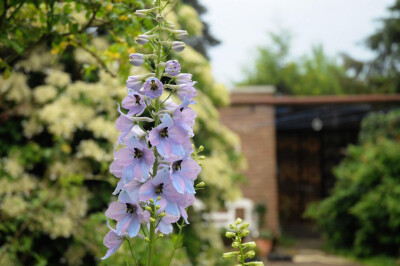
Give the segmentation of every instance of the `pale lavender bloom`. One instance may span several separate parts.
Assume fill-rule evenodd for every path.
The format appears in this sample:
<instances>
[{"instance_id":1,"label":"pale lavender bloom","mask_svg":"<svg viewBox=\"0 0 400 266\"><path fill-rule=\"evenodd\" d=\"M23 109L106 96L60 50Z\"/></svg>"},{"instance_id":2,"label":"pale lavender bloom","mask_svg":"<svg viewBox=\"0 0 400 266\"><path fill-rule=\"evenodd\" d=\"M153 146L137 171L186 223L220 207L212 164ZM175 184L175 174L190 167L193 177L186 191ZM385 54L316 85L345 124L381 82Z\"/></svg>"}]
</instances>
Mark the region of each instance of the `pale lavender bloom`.
<instances>
[{"instance_id":1,"label":"pale lavender bloom","mask_svg":"<svg viewBox=\"0 0 400 266\"><path fill-rule=\"evenodd\" d=\"M145 95L151 98L152 99L154 99L161 96L163 91L163 85L161 81L156 78L152 77L148 79L147 80L144 84L144 89Z\"/></svg>"},{"instance_id":2,"label":"pale lavender bloom","mask_svg":"<svg viewBox=\"0 0 400 266\"><path fill-rule=\"evenodd\" d=\"M186 211L186 208L194 204L195 198L194 194L192 194L186 193L181 199L179 203L179 208L180 214L184 219L187 225L188 223L189 225L188 219L188 215Z\"/></svg>"},{"instance_id":3,"label":"pale lavender bloom","mask_svg":"<svg viewBox=\"0 0 400 266\"><path fill-rule=\"evenodd\" d=\"M128 142L127 147L123 148L116 152L114 160L123 167L122 178L127 182L133 179L143 182L148 179L150 169L154 163L155 159L153 152L149 149L147 147L145 142L133 136Z\"/></svg>"},{"instance_id":4,"label":"pale lavender bloom","mask_svg":"<svg viewBox=\"0 0 400 266\"><path fill-rule=\"evenodd\" d=\"M109 226L109 222L107 219L107 225L110 229L110 230L104 238L103 241L103 243L108 249L104 257L100 258L103 260L107 259L109 257L115 253L120 247L123 242L124 238L124 236L119 236L116 231L115 229L111 228L110 224Z\"/></svg>"},{"instance_id":5,"label":"pale lavender bloom","mask_svg":"<svg viewBox=\"0 0 400 266\"><path fill-rule=\"evenodd\" d=\"M186 73L181 73L175 77L175 82L179 85L184 84L188 84L192 83L192 74Z\"/></svg>"},{"instance_id":6,"label":"pale lavender bloom","mask_svg":"<svg viewBox=\"0 0 400 266\"><path fill-rule=\"evenodd\" d=\"M172 113L175 111L178 106L173 100L169 98L169 99L166 100L162 105L162 106L161 110L165 112Z\"/></svg>"},{"instance_id":7,"label":"pale lavender bloom","mask_svg":"<svg viewBox=\"0 0 400 266\"><path fill-rule=\"evenodd\" d=\"M165 71L171 76L177 76L179 73L181 69L180 65L177 60L170 60L166 62L166 66Z\"/></svg>"},{"instance_id":8,"label":"pale lavender bloom","mask_svg":"<svg viewBox=\"0 0 400 266\"><path fill-rule=\"evenodd\" d=\"M170 165L170 173L172 180L173 185L178 192L182 194L184 193L195 194L194 186L193 184L198 175L201 171L201 168L196 161L195 161L188 156L188 152L184 157L180 159L172 161Z\"/></svg>"},{"instance_id":9,"label":"pale lavender bloom","mask_svg":"<svg viewBox=\"0 0 400 266\"><path fill-rule=\"evenodd\" d=\"M139 45L143 45L147 44L152 36L148 35L139 35L136 40L136 41Z\"/></svg>"},{"instance_id":10,"label":"pale lavender bloom","mask_svg":"<svg viewBox=\"0 0 400 266\"><path fill-rule=\"evenodd\" d=\"M161 119L162 123L156 127L152 129L149 133L149 140L152 146L156 146L158 151L160 155L166 158L173 157L179 157L184 156L185 152L185 148L191 148L189 137L187 133L182 127L176 126L173 120L170 115L166 114Z\"/></svg>"},{"instance_id":11,"label":"pale lavender bloom","mask_svg":"<svg viewBox=\"0 0 400 266\"><path fill-rule=\"evenodd\" d=\"M141 222L145 219L145 213L139 204L132 202L115 201L111 203L105 214L109 218L113 219L117 221L116 232L118 235L122 235L126 233L131 237L135 237L139 231Z\"/></svg>"},{"instance_id":12,"label":"pale lavender bloom","mask_svg":"<svg viewBox=\"0 0 400 266\"><path fill-rule=\"evenodd\" d=\"M133 65L135 66L139 66L143 64L145 59L144 55L139 53L132 53L134 54L130 54L129 58L129 62Z\"/></svg>"},{"instance_id":13,"label":"pale lavender bloom","mask_svg":"<svg viewBox=\"0 0 400 266\"><path fill-rule=\"evenodd\" d=\"M119 137L118 138L118 143L123 143L124 139L126 139L126 136L130 134L132 135L134 132L135 128L137 128L137 123L141 121L150 122L154 121L153 120L153 119L146 117L132 117L127 115L122 112L119 105L118 106L118 110L121 116L117 119L116 123L116 127L121 133Z\"/></svg>"},{"instance_id":14,"label":"pale lavender bloom","mask_svg":"<svg viewBox=\"0 0 400 266\"><path fill-rule=\"evenodd\" d=\"M176 108L173 114L174 119L176 124L183 128L188 134L191 138L194 134L193 131L193 127L195 123L195 119L197 116L196 112L191 108L187 105L197 103L193 100L189 99L184 99L184 100L181 104L181 105Z\"/></svg>"},{"instance_id":15,"label":"pale lavender bloom","mask_svg":"<svg viewBox=\"0 0 400 266\"><path fill-rule=\"evenodd\" d=\"M119 200L123 202L139 202L139 190L142 185L142 183L134 179L126 183L125 183L120 194L119 195Z\"/></svg>"},{"instance_id":16,"label":"pale lavender bloom","mask_svg":"<svg viewBox=\"0 0 400 266\"><path fill-rule=\"evenodd\" d=\"M185 43L183 42L175 41L173 42L172 43L172 49L176 52L180 52L184 50L185 48Z\"/></svg>"},{"instance_id":17,"label":"pale lavender bloom","mask_svg":"<svg viewBox=\"0 0 400 266\"><path fill-rule=\"evenodd\" d=\"M127 115L129 116L134 115L138 115L142 114L146 107L146 105L145 100L143 96L137 93L133 92L124 98L122 102L122 107L129 110L128 114ZM149 101L147 101L147 104L149 104Z\"/></svg>"},{"instance_id":18,"label":"pale lavender bloom","mask_svg":"<svg viewBox=\"0 0 400 266\"><path fill-rule=\"evenodd\" d=\"M142 76L129 76L126 82L126 85L128 89L128 94L129 94L133 93L129 90L132 90L137 93L144 94L140 91L143 86L144 82L144 80Z\"/></svg>"},{"instance_id":19,"label":"pale lavender bloom","mask_svg":"<svg viewBox=\"0 0 400 266\"><path fill-rule=\"evenodd\" d=\"M120 112L120 116L117 120L116 123L116 127L121 133L121 134L118 139L118 142L121 143L125 136L131 131L134 126L134 122L130 117L120 111L120 106L118 106L118 111Z\"/></svg>"},{"instance_id":20,"label":"pale lavender bloom","mask_svg":"<svg viewBox=\"0 0 400 266\"><path fill-rule=\"evenodd\" d=\"M179 215L176 216L166 213L167 214L163 217L162 218L158 224L157 229L156 227L156 232L160 231L160 232L164 234L168 234L172 233L173 229L172 223L174 223L178 221L180 217ZM157 210L157 215L158 215L162 212L158 211Z\"/></svg>"},{"instance_id":21,"label":"pale lavender bloom","mask_svg":"<svg viewBox=\"0 0 400 266\"><path fill-rule=\"evenodd\" d=\"M160 206L160 210L164 210L165 212L170 214L174 216L179 216L181 212L179 206L178 201L181 201L182 195L177 192L171 182L170 176L168 168L164 167L164 168L159 169L157 175L152 179L150 179L142 185L142 186L139 190L139 199L142 201L147 201L152 199ZM158 202L157 199L160 196L161 198Z\"/></svg>"},{"instance_id":22,"label":"pale lavender bloom","mask_svg":"<svg viewBox=\"0 0 400 266\"><path fill-rule=\"evenodd\" d=\"M196 82L192 82L192 83L178 85L178 92L177 90L178 95L182 101L186 98L189 99L193 98L197 96L197 92L195 88L192 86L194 86Z\"/></svg>"}]
</instances>

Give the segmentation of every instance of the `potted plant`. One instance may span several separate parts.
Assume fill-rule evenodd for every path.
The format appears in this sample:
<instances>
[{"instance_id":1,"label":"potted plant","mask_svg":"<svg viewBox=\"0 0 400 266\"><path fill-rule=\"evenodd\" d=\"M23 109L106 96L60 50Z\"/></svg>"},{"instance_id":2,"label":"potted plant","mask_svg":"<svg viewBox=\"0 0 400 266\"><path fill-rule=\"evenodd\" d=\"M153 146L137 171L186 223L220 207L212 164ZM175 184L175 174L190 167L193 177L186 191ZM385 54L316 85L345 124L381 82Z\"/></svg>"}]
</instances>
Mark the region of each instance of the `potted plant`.
<instances>
[{"instance_id":1,"label":"potted plant","mask_svg":"<svg viewBox=\"0 0 400 266\"><path fill-rule=\"evenodd\" d=\"M271 251L274 237L273 233L271 231L264 229L265 230L261 230L261 231L258 238L255 241L257 245L258 249L258 252L261 257L263 257L267 256L270 252Z\"/></svg>"}]
</instances>

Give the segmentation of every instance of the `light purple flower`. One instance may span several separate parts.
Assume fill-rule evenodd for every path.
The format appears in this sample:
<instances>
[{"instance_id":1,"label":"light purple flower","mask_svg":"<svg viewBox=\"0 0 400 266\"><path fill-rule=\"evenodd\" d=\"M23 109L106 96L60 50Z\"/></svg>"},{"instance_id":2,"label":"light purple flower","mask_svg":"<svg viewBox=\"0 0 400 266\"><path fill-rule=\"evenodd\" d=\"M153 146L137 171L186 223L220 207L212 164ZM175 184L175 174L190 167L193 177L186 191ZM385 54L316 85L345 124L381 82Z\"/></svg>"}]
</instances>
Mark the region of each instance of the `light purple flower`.
<instances>
[{"instance_id":1,"label":"light purple flower","mask_svg":"<svg viewBox=\"0 0 400 266\"><path fill-rule=\"evenodd\" d=\"M128 142L127 147L121 149L116 152L114 160L123 167L122 176L123 179L128 182L134 179L143 182L148 179L150 169L154 163L155 159L153 152L146 146L145 142L133 136Z\"/></svg>"},{"instance_id":2,"label":"light purple flower","mask_svg":"<svg viewBox=\"0 0 400 266\"><path fill-rule=\"evenodd\" d=\"M130 54L129 58L129 62L133 65L135 66L139 66L143 64L145 59L144 55L139 53L132 53L134 54Z\"/></svg>"},{"instance_id":3,"label":"light purple flower","mask_svg":"<svg viewBox=\"0 0 400 266\"><path fill-rule=\"evenodd\" d=\"M192 83L192 74L186 73L181 73L175 77L175 82L179 85L183 84L187 84Z\"/></svg>"},{"instance_id":4,"label":"light purple flower","mask_svg":"<svg viewBox=\"0 0 400 266\"><path fill-rule=\"evenodd\" d=\"M115 253L120 247L123 242L124 238L124 236L119 236L116 231L116 230L110 227L109 222L107 219L107 225L110 229L110 230L104 238L103 241L103 243L108 249L104 257L100 258L103 260L107 259L109 257Z\"/></svg>"},{"instance_id":5,"label":"light purple flower","mask_svg":"<svg viewBox=\"0 0 400 266\"><path fill-rule=\"evenodd\" d=\"M105 214L109 218L113 219L117 221L116 229L116 233L119 235L126 233L131 237L135 237L139 231L141 222L144 220L145 214L139 204L132 202L127 202L117 201L111 203Z\"/></svg>"},{"instance_id":6,"label":"light purple flower","mask_svg":"<svg viewBox=\"0 0 400 266\"><path fill-rule=\"evenodd\" d=\"M193 127L195 123L195 119L197 116L196 112L191 108L187 106L190 104L194 104L195 102L194 100L184 99L180 106L177 107L174 112L173 115L175 123L184 129L188 134L191 138L194 134L193 131Z\"/></svg>"},{"instance_id":7,"label":"light purple flower","mask_svg":"<svg viewBox=\"0 0 400 266\"><path fill-rule=\"evenodd\" d=\"M192 86L194 86L196 82L191 82L193 83L190 83L178 85L178 89L177 92L179 97L182 101L186 98L189 99L193 98L197 96L197 92L195 88Z\"/></svg>"},{"instance_id":8,"label":"light purple flower","mask_svg":"<svg viewBox=\"0 0 400 266\"><path fill-rule=\"evenodd\" d=\"M190 158L187 153L183 158L176 160L172 161L170 165L170 173L172 180L173 185L178 192L182 194L184 193L195 194L194 186L193 184L198 175L201 171L201 167L199 166L197 162Z\"/></svg>"},{"instance_id":9,"label":"light purple flower","mask_svg":"<svg viewBox=\"0 0 400 266\"><path fill-rule=\"evenodd\" d=\"M123 143L127 135L131 134L131 135L137 131L137 123L141 121L150 122L154 121L153 120L153 119L146 117L132 117L127 115L122 112L119 105L118 106L118 112L120 113L120 117L117 119L116 123L116 127L121 133L119 137L118 138L118 143Z\"/></svg>"},{"instance_id":10,"label":"light purple flower","mask_svg":"<svg viewBox=\"0 0 400 266\"><path fill-rule=\"evenodd\" d=\"M160 232L164 234L168 234L172 233L173 229L172 223L174 223L178 221L180 217L179 215L175 216L168 213L165 213L167 214L163 217L162 218L158 224L157 229L156 227L156 232L160 231ZM157 213L157 215L161 213L159 210Z\"/></svg>"},{"instance_id":11,"label":"light purple flower","mask_svg":"<svg viewBox=\"0 0 400 266\"><path fill-rule=\"evenodd\" d=\"M132 91L136 92L137 93L143 94L144 93L140 91L143 86L144 82L143 76L136 75L138 76L129 76L126 82L126 85L128 89L128 94L132 93Z\"/></svg>"},{"instance_id":12,"label":"light purple flower","mask_svg":"<svg viewBox=\"0 0 400 266\"><path fill-rule=\"evenodd\" d=\"M163 85L161 81L156 78L152 77L148 79L147 80L144 84L143 88L144 88L145 95L151 98L152 99L154 99L161 96L163 91Z\"/></svg>"},{"instance_id":13,"label":"light purple flower","mask_svg":"<svg viewBox=\"0 0 400 266\"><path fill-rule=\"evenodd\" d=\"M161 119L162 123L156 127L152 129L149 133L149 140L152 146L156 146L158 151L160 155L166 158L173 157L180 157L184 156L185 152L185 148L191 148L189 137L187 133L182 127L176 126L173 120L170 115L166 114Z\"/></svg>"},{"instance_id":14,"label":"light purple flower","mask_svg":"<svg viewBox=\"0 0 400 266\"><path fill-rule=\"evenodd\" d=\"M127 115L129 116L134 115L138 115L142 114L146 107L146 105L145 100L143 96L137 93L133 92L124 98L122 102L122 107L129 110L129 111Z\"/></svg>"},{"instance_id":15,"label":"light purple flower","mask_svg":"<svg viewBox=\"0 0 400 266\"><path fill-rule=\"evenodd\" d=\"M173 42L172 43L172 49L176 52L180 52L184 50L185 48L185 43L183 42L175 41Z\"/></svg>"},{"instance_id":16,"label":"light purple flower","mask_svg":"<svg viewBox=\"0 0 400 266\"><path fill-rule=\"evenodd\" d=\"M150 179L142 185L142 186L139 190L139 199L142 201L147 201L153 199L159 205L161 209L170 214L174 216L180 216L180 210L178 202L183 197L175 189L171 181L169 172L168 168L164 167L159 169L157 175L152 179ZM161 196L161 200L157 201L157 197Z\"/></svg>"},{"instance_id":17,"label":"light purple flower","mask_svg":"<svg viewBox=\"0 0 400 266\"><path fill-rule=\"evenodd\" d=\"M170 60L166 62L166 66L165 71L171 76L177 76L179 73L181 69L180 65L177 60Z\"/></svg>"},{"instance_id":18,"label":"light purple flower","mask_svg":"<svg viewBox=\"0 0 400 266\"><path fill-rule=\"evenodd\" d=\"M189 224L188 219L188 215L186 211L186 208L190 206L195 202L195 198L194 194L190 194L186 193L181 199L179 203L179 208L180 214L183 218L185 220L186 224Z\"/></svg>"}]
</instances>

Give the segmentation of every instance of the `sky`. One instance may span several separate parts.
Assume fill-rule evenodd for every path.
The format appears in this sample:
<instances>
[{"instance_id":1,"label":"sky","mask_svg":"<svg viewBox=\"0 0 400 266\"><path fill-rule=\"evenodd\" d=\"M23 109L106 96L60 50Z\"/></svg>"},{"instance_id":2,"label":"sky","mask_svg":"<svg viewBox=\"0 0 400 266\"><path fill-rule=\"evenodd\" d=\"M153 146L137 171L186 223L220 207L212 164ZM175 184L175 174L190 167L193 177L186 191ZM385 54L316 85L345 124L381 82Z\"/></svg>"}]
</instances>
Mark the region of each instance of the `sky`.
<instances>
[{"instance_id":1,"label":"sky","mask_svg":"<svg viewBox=\"0 0 400 266\"><path fill-rule=\"evenodd\" d=\"M199 0L209 11L201 17L211 25L211 33L223 42L222 44L209 50L214 77L219 81L231 87L235 81L240 81L243 77L243 69L252 67L256 55L255 51L257 46L264 46L269 43L268 32L278 32L283 29L288 31L293 35L292 46L292 58L296 58L309 53L313 45L322 44L326 53L332 57L336 56L341 52L345 52L358 59L369 59L373 55L363 44L363 40L380 27L379 19L388 15L387 7L394 3L394 0Z\"/></svg>"}]
</instances>

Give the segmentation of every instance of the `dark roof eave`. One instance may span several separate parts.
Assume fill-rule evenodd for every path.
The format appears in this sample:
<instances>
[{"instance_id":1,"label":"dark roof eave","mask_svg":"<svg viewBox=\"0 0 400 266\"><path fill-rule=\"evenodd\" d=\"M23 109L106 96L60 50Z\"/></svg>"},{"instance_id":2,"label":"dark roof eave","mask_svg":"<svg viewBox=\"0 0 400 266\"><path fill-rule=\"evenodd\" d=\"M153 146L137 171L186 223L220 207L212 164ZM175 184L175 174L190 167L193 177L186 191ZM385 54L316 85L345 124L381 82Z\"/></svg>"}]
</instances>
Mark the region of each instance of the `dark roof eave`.
<instances>
[{"instance_id":1,"label":"dark roof eave","mask_svg":"<svg viewBox=\"0 0 400 266\"><path fill-rule=\"evenodd\" d=\"M350 95L345 95L341 96L335 95L311 96L277 96L269 94L259 93L245 93L235 92L231 94L231 104L234 105L260 104L267 105L309 105L332 104L364 103L381 103L400 102L400 94L392 94Z\"/></svg>"}]
</instances>

